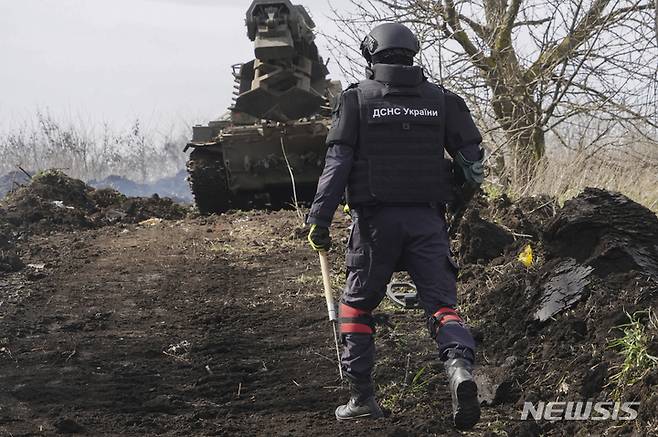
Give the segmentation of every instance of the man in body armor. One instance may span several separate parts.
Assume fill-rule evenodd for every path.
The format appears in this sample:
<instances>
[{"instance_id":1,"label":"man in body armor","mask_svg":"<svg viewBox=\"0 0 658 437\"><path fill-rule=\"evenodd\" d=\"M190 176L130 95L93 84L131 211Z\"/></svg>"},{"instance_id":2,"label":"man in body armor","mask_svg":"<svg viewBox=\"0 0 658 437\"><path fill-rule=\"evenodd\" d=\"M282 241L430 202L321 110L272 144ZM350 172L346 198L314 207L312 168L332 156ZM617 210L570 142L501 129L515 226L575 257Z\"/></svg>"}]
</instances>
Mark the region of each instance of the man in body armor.
<instances>
[{"instance_id":1,"label":"man in body armor","mask_svg":"<svg viewBox=\"0 0 658 437\"><path fill-rule=\"evenodd\" d=\"M414 280L420 302L426 314L431 337L435 340L449 380L455 425L461 429L470 429L479 421L480 412L476 386L472 376L475 344L471 334L456 310L456 282L458 267L451 255L445 217L445 204L465 203L483 181L481 137L463 100L455 94L428 82L421 68L413 65L413 59L419 50L419 42L413 33L402 24L388 23L376 27L363 41L361 50L369 64L367 79L349 87L342 95L334 110L332 127L327 138L328 148L325 165L307 221L312 226L308 238L314 250L329 250L331 243L329 229L335 210L345 193L354 220L346 255L347 279L339 310L341 339L344 347L341 359L344 372L350 384L351 397L348 403L337 408L335 413L338 420L384 416L374 397L373 370L375 357L373 312L385 295L386 287L395 271L406 270ZM444 158L444 150L452 157L452 161Z\"/></svg>"}]
</instances>

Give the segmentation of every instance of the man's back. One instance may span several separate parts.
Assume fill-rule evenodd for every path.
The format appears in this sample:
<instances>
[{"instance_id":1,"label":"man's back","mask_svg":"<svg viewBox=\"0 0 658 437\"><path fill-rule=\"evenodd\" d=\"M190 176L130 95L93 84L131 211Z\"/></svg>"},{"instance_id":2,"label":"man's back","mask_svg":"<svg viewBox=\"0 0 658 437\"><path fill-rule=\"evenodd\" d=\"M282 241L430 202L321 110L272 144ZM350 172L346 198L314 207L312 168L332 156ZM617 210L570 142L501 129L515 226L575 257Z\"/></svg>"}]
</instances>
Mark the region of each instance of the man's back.
<instances>
[{"instance_id":1,"label":"man's back","mask_svg":"<svg viewBox=\"0 0 658 437\"><path fill-rule=\"evenodd\" d=\"M474 165L463 156L471 154L480 159L480 136L462 100L427 81L421 68L411 65L420 45L410 30L400 24L389 23L376 27L363 41L362 50L370 66L367 78L343 93L335 109L332 127L327 138L328 149L324 169L307 221L311 226L309 241L315 250L328 250L331 244L328 228L344 190L352 211L353 225L346 253L346 284L339 309L340 331L344 347L341 362L352 391L349 402L338 407L335 414L338 420L383 416L376 401L372 373L374 366L374 322L371 314L381 301L394 271L401 267L409 272L418 290L419 301L425 312L431 337L436 341L441 359L445 363L453 398L453 415L456 426L465 429L472 427L480 417L477 390L471 372L475 354L475 342L456 309L456 284L458 267L451 255L444 214L446 202L451 200L456 185L453 180L452 162L444 157L446 151L469 169Z\"/></svg>"}]
</instances>

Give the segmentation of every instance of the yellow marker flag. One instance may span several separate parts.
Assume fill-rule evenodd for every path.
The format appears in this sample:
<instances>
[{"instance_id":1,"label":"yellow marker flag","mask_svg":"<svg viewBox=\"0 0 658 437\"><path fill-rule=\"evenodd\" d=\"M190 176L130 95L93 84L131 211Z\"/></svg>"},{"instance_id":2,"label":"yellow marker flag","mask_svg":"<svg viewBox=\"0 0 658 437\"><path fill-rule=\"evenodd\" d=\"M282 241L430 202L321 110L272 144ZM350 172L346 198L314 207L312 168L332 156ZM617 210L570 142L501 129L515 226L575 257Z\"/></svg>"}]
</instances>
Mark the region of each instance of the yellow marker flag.
<instances>
[{"instance_id":1,"label":"yellow marker flag","mask_svg":"<svg viewBox=\"0 0 658 437\"><path fill-rule=\"evenodd\" d=\"M533 263L533 252L532 248L530 244L528 244L519 255L518 260L527 268L529 268Z\"/></svg>"}]
</instances>

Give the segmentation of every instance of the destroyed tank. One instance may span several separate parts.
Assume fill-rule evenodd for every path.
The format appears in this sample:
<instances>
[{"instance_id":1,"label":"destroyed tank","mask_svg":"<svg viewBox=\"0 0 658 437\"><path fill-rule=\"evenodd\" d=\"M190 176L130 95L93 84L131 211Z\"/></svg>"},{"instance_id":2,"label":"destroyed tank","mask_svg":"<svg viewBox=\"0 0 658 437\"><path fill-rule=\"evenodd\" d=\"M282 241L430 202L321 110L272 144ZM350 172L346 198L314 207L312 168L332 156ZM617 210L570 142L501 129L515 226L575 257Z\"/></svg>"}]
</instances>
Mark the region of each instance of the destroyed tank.
<instances>
[{"instance_id":1,"label":"destroyed tank","mask_svg":"<svg viewBox=\"0 0 658 437\"><path fill-rule=\"evenodd\" d=\"M200 213L219 213L232 208L281 207L291 204L308 202L312 200L323 165L326 137L330 123L330 108L341 91L340 83L327 80L328 71L315 43L314 22L302 5L294 5L288 0L277 1L255 0L248 9L246 19L247 33L254 46L255 60L233 66L234 94L233 103L226 115L203 126L194 126L192 139L184 150L192 149L187 165L189 183Z\"/></svg>"}]
</instances>

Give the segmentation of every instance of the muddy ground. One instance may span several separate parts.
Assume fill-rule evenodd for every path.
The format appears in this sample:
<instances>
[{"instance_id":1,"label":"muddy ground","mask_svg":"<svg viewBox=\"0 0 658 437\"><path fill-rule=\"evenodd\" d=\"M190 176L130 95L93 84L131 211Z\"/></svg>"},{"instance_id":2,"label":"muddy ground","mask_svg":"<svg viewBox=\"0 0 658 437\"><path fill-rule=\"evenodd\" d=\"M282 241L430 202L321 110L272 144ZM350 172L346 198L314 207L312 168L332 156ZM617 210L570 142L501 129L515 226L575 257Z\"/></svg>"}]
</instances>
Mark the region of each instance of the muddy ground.
<instances>
[{"instance_id":1,"label":"muddy ground","mask_svg":"<svg viewBox=\"0 0 658 437\"><path fill-rule=\"evenodd\" d=\"M211 217L185 216L177 206L160 199L128 199L81 185L58 174L0 203L0 304L0 435L191 435L378 435L391 436L460 435L451 428L449 396L420 312L399 309L385 301L379 311L389 323L378 327L378 361L376 376L380 401L393 413L379 422L336 423L332 411L348 394L337 378L332 337L326 318L317 258L307 247L301 221L294 212L237 212ZM625 197L591 189L561 208L552 199L534 198L513 204L507 199L479 199L460 227L454 247L462 262L460 304L479 341L478 372L484 404L482 421L468 436L590 435L652 435L658 428L658 369L648 370L622 390L622 399L641 401L640 417L632 422L519 421L523 401L612 399L614 373L624 356L608 344L622 332L615 327L628 321L626 314L657 308L658 217ZM331 253L335 288L339 290L344 276L341 244L347 237L349 217L339 213L333 233L339 247ZM644 318L649 350L658 356L658 334ZM534 263L527 268L516 259L527 243L534 248ZM554 290L568 291L556 300Z\"/></svg>"}]
</instances>

